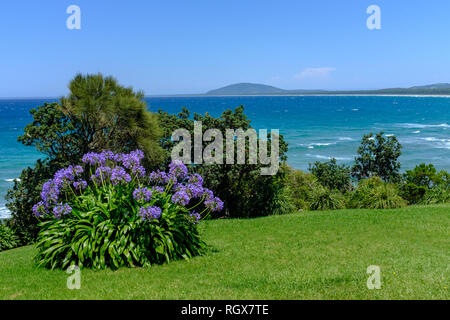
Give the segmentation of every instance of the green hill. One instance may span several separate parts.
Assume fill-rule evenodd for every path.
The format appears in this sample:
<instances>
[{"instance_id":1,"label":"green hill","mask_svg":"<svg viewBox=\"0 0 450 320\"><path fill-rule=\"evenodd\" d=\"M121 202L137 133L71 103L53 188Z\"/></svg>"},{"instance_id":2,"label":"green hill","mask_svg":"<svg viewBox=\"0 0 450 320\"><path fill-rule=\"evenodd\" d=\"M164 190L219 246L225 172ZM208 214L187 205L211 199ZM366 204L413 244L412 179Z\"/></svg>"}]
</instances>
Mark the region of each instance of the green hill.
<instances>
[{"instance_id":1,"label":"green hill","mask_svg":"<svg viewBox=\"0 0 450 320\"><path fill-rule=\"evenodd\" d=\"M274 94L285 93L288 91L282 89L267 85L262 84L246 83L237 83L239 84L234 84L223 87L218 89L212 90L206 93L208 95L249 95L258 94Z\"/></svg>"},{"instance_id":2,"label":"green hill","mask_svg":"<svg viewBox=\"0 0 450 320\"><path fill-rule=\"evenodd\" d=\"M251 83L237 83L213 90L207 92L206 95L293 95L297 94L308 95L318 95L322 94L327 95L341 95L356 94L379 95L450 95L450 83L439 83L421 86L416 86L408 88L391 88L371 90L309 90L303 89L291 90L287 90L268 85Z\"/></svg>"}]
</instances>

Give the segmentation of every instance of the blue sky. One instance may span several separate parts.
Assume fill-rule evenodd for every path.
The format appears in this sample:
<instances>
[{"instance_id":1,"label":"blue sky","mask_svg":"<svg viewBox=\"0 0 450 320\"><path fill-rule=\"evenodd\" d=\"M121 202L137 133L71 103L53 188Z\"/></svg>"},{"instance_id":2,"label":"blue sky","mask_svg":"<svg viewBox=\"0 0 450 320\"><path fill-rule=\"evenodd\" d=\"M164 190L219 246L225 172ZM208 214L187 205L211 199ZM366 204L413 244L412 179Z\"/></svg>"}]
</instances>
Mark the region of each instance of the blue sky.
<instances>
[{"instance_id":1,"label":"blue sky","mask_svg":"<svg viewBox=\"0 0 450 320\"><path fill-rule=\"evenodd\" d=\"M87 73L99 72L117 77L121 83L142 90L147 94L200 93L236 82L252 82L268 84L288 89L368 89L390 87L403 87L440 82L450 82L450 0L421 1L393 0L345 0L283 1L223 0L161 1L51 0L31 1L15 0L2 3L0 7L0 97L48 97L66 94L68 81L78 72ZM70 30L66 28L67 8L71 3L81 7L81 30ZM381 9L381 30L367 30L367 6L377 4Z\"/></svg>"}]
</instances>

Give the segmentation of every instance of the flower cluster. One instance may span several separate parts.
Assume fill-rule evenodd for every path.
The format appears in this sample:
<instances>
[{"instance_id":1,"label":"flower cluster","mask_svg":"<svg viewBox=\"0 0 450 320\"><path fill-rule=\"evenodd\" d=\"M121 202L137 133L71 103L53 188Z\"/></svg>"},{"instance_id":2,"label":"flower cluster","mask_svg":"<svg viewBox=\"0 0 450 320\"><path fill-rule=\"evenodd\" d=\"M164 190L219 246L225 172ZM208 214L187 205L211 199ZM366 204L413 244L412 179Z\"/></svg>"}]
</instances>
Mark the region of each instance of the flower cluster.
<instances>
[{"instance_id":1,"label":"flower cluster","mask_svg":"<svg viewBox=\"0 0 450 320\"><path fill-rule=\"evenodd\" d=\"M121 158L122 163L124 167L130 170L131 170L132 174L137 174L142 177L145 175L145 169L140 163L140 162L144 157L144 153L140 150L136 150L134 151L133 151L128 154L123 154Z\"/></svg>"},{"instance_id":2,"label":"flower cluster","mask_svg":"<svg viewBox=\"0 0 450 320\"><path fill-rule=\"evenodd\" d=\"M200 222L201 217L202 216L198 213L194 211L193 212L189 214L189 220L194 224L198 224L199 220Z\"/></svg>"},{"instance_id":3,"label":"flower cluster","mask_svg":"<svg viewBox=\"0 0 450 320\"><path fill-rule=\"evenodd\" d=\"M150 173L149 178L150 182L159 185L163 185L167 184L169 179L166 173L162 171L158 170L157 171Z\"/></svg>"},{"instance_id":4,"label":"flower cluster","mask_svg":"<svg viewBox=\"0 0 450 320\"><path fill-rule=\"evenodd\" d=\"M86 182L83 180L75 180L85 172L80 165L74 166L70 165L68 168L59 170L55 173L54 178L44 183L41 193L41 201L34 205L32 210L35 216L39 217L45 215L50 212L50 211L53 206L53 212L55 217L58 218L63 214L68 214L71 210L70 206L66 206L59 201L61 193L72 185L77 189L81 190L87 186Z\"/></svg>"},{"instance_id":5,"label":"flower cluster","mask_svg":"<svg viewBox=\"0 0 450 320\"><path fill-rule=\"evenodd\" d=\"M156 206L149 206L145 207L141 207L139 210L139 215L141 216L142 220L146 220L150 221L153 219L159 219L161 216L161 208L160 208Z\"/></svg>"},{"instance_id":6,"label":"flower cluster","mask_svg":"<svg viewBox=\"0 0 450 320\"><path fill-rule=\"evenodd\" d=\"M140 187L142 188L135 189L133 193L133 195L134 199L140 202L147 202L151 200L152 194L152 190L149 189L145 187Z\"/></svg>"},{"instance_id":7,"label":"flower cluster","mask_svg":"<svg viewBox=\"0 0 450 320\"><path fill-rule=\"evenodd\" d=\"M135 205L139 207L138 213L142 220L150 221L159 220L168 201L185 208L174 207L179 212L185 214L187 219L195 224L205 215L212 211L219 211L223 209L223 203L219 198L215 197L212 191L203 186L203 177L196 173L189 175L187 167L179 160L172 161L168 168L168 172L158 170L147 174L141 163L144 157L143 151L137 150L126 154L115 154L109 150L98 153L91 152L84 155L82 159L85 168L79 165L69 167L58 171L53 178L43 185L41 196L42 200L33 206L33 212L38 218L52 212L57 219L70 214L77 204L76 200L80 195L100 192L119 193L131 205ZM193 208L203 208L200 213L193 211ZM90 172L90 179L85 180L81 179L89 176L86 172ZM114 189L119 185L121 189Z\"/></svg>"},{"instance_id":8,"label":"flower cluster","mask_svg":"<svg viewBox=\"0 0 450 320\"><path fill-rule=\"evenodd\" d=\"M61 203L58 203L53 209L53 211L55 218L59 219L62 215L66 215L72 212L72 208L66 203L65 204Z\"/></svg>"},{"instance_id":9,"label":"flower cluster","mask_svg":"<svg viewBox=\"0 0 450 320\"><path fill-rule=\"evenodd\" d=\"M169 177L181 180L185 178L188 172L187 168L182 161L178 160L173 160L169 165Z\"/></svg>"}]
</instances>

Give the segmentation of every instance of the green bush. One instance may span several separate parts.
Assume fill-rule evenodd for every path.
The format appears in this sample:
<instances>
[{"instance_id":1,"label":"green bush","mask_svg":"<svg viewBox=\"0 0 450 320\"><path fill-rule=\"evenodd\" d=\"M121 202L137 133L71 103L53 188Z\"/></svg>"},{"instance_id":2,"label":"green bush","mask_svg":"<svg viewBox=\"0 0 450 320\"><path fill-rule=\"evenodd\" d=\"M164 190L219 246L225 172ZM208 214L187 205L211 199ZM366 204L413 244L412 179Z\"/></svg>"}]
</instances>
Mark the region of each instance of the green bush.
<instances>
[{"instance_id":1,"label":"green bush","mask_svg":"<svg viewBox=\"0 0 450 320\"><path fill-rule=\"evenodd\" d=\"M3 225L0 221L0 251L1 251L14 248L18 246L19 244L19 240L18 238L12 229L5 225Z\"/></svg>"},{"instance_id":2,"label":"green bush","mask_svg":"<svg viewBox=\"0 0 450 320\"><path fill-rule=\"evenodd\" d=\"M289 167L286 167L287 176L285 182L286 188L286 192L289 198L290 203L298 210L305 210L309 209L309 196L313 189L318 187L320 185L316 178L313 174L305 172L301 170L295 170Z\"/></svg>"},{"instance_id":3,"label":"green bush","mask_svg":"<svg viewBox=\"0 0 450 320\"><path fill-rule=\"evenodd\" d=\"M433 204L446 203L450 202L450 187L438 186L428 189L423 199L422 203L425 204Z\"/></svg>"},{"instance_id":4,"label":"green bush","mask_svg":"<svg viewBox=\"0 0 450 320\"><path fill-rule=\"evenodd\" d=\"M309 164L309 170L313 175L317 177L318 181L325 187L331 190L337 190L343 193L351 189L351 179L350 168L345 165L338 165L336 160L337 159L333 158L329 161L323 162L316 161L313 165Z\"/></svg>"},{"instance_id":5,"label":"green bush","mask_svg":"<svg viewBox=\"0 0 450 320\"><path fill-rule=\"evenodd\" d=\"M334 190L332 191L320 185L311 190L309 197L309 210L332 210L343 209L346 207L345 198L340 192Z\"/></svg>"},{"instance_id":6,"label":"green bush","mask_svg":"<svg viewBox=\"0 0 450 320\"><path fill-rule=\"evenodd\" d=\"M438 172L432 163L427 165L423 163L418 165L412 170L408 170L404 175L405 184L401 186L402 195L410 204L423 203L439 203L446 202L446 189L450 188L449 180L450 174L443 170Z\"/></svg>"},{"instance_id":7,"label":"green bush","mask_svg":"<svg viewBox=\"0 0 450 320\"><path fill-rule=\"evenodd\" d=\"M415 184L411 183L407 183L400 186L400 195L401 195L403 199L407 200L409 204L415 204L420 203L422 202L424 197L428 190L428 188L423 186L419 186Z\"/></svg>"},{"instance_id":8,"label":"green bush","mask_svg":"<svg viewBox=\"0 0 450 320\"><path fill-rule=\"evenodd\" d=\"M350 207L355 208L382 209L398 208L406 206L406 201L399 195L399 191L396 185L385 182L378 177L372 177L368 179L360 181L357 187L349 196L349 203Z\"/></svg>"},{"instance_id":9,"label":"green bush","mask_svg":"<svg viewBox=\"0 0 450 320\"><path fill-rule=\"evenodd\" d=\"M285 172L282 164L286 161L287 145L281 134L279 140L279 154L280 170L274 175L261 175L261 168L265 166L260 163L258 154L256 164L251 164L247 162L243 164L238 164L237 157L237 152L234 152L234 164L225 164L227 155L226 140L224 138L223 157L223 164L206 164L189 166L190 171L201 174L204 178L206 186L224 201L224 209L221 214L226 217L257 217L291 212L291 206L286 203L286 197L284 187ZM203 135L209 129L218 129L226 138L226 130L231 129L236 130L241 129L245 131L252 128L249 120L244 113L244 106L239 106L234 111L226 110L217 118L207 113L203 115L195 113L192 118L188 109L184 108L178 115L170 114L159 109L159 122L164 131L161 143L163 147L167 152L167 156L171 154L173 148L176 143L170 138L176 129L187 129L192 138L194 134L194 121L202 122ZM249 146L246 138L246 159L248 159ZM203 141L203 149L211 142ZM270 147L271 136L266 137ZM235 138L234 150L236 150L237 142ZM192 159L195 158L192 149ZM258 137L260 142L262 137Z\"/></svg>"},{"instance_id":10,"label":"green bush","mask_svg":"<svg viewBox=\"0 0 450 320\"><path fill-rule=\"evenodd\" d=\"M168 173L159 171L146 175L145 170L140 164L144 154L138 150L129 154L113 154L112 152L88 153L83 158L86 167L72 166L58 171L53 178L44 184L41 195L43 200L33 206L33 213L42 220L37 243L38 254L35 258L37 265L49 268L65 268L72 265L97 269L142 266L162 263L177 259L187 259L201 253L205 246L198 233L197 226L199 220L208 217L211 211L221 211L223 204L211 191L203 187L203 178L198 175L187 175L187 168L180 161L175 161L170 164Z\"/></svg>"}]
</instances>

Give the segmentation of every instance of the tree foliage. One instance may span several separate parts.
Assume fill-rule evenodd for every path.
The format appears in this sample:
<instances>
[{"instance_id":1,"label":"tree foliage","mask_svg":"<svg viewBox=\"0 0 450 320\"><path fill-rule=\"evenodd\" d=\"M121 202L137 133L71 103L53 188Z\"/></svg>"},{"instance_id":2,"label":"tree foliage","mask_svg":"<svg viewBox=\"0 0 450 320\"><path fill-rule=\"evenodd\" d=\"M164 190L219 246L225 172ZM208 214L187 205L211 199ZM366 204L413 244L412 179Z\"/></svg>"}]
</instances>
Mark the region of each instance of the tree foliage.
<instances>
[{"instance_id":1,"label":"tree foliage","mask_svg":"<svg viewBox=\"0 0 450 320\"><path fill-rule=\"evenodd\" d=\"M401 149L402 147L395 136L384 136L384 132L380 132L375 135L371 133L363 136L361 144L357 151L358 155L355 159L355 163L352 168L352 175L359 180L369 178L373 176L377 176L381 178L385 181L397 181L400 177L399 173L400 163L398 160L401 154Z\"/></svg>"},{"instance_id":2,"label":"tree foliage","mask_svg":"<svg viewBox=\"0 0 450 320\"><path fill-rule=\"evenodd\" d=\"M318 181L325 187L331 190L337 190L343 192L343 193L351 188L351 183L350 168L345 165L338 165L336 159L332 158L330 161L322 162L317 161L312 165L309 166L309 170L313 175L317 177Z\"/></svg>"},{"instance_id":3,"label":"tree foliage","mask_svg":"<svg viewBox=\"0 0 450 320\"><path fill-rule=\"evenodd\" d=\"M224 201L224 215L230 217L254 217L286 212L292 207L286 205L286 198L283 194L285 173L282 165L275 176L262 176L260 171L262 164L238 164L235 157L235 164L229 165L213 164L191 165L190 170L201 174L205 179L207 186ZM214 117L207 113L203 115L195 113L192 118L188 109L184 108L178 115L171 115L166 112L159 111L160 122L164 131L162 144L169 156L174 144L171 137L173 131L180 128L188 129L192 137L194 132L194 121L202 121L203 134L206 130L213 128L220 130L225 137L227 129L239 129L246 130L251 128L250 121L244 113L244 107L240 106L233 111L229 110L224 111L219 118ZM281 163L286 161L287 144L280 134L280 140L279 153ZM226 149L224 140L224 160L226 157ZM211 142L203 142L204 147ZM246 148L248 155L248 142ZM269 142L270 146L270 137L268 137Z\"/></svg>"}]
</instances>

